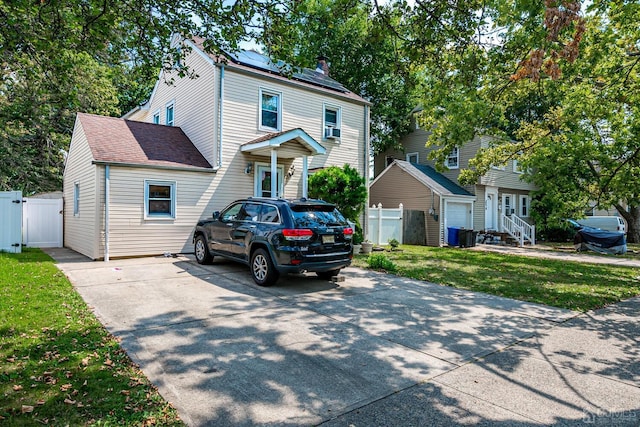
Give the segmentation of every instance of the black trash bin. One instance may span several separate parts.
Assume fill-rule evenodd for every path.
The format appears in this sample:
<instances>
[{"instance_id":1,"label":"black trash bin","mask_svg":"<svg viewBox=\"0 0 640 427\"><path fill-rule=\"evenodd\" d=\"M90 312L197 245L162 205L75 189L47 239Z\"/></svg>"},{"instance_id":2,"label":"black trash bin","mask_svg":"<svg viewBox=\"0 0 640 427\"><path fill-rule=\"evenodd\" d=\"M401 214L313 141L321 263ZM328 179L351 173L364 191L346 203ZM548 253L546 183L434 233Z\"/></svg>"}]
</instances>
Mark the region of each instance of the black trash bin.
<instances>
[{"instance_id":1,"label":"black trash bin","mask_svg":"<svg viewBox=\"0 0 640 427\"><path fill-rule=\"evenodd\" d=\"M469 247L470 245L471 236L472 230L469 230L462 228L459 231L459 243L460 247Z\"/></svg>"},{"instance_id":2,"label":"black trash bin","mask_svg":"<svg viewBox=\"0 0 640 427\"><path fill-rule=\"evenodd\" d=\"M471 245L469 246L475 247L477 242L478 231L472 231L471 235L472 235Z\"/></svg>"}]
</instances>

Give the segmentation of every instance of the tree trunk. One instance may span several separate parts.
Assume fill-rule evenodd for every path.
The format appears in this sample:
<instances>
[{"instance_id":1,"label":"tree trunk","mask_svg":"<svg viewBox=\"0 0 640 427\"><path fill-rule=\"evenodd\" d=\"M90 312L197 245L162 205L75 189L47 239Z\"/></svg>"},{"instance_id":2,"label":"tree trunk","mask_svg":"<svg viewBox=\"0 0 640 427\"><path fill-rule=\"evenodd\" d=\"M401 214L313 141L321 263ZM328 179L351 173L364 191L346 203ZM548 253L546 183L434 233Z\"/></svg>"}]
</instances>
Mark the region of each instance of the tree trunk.
<instances>
[{"instance_id":1,"label":"tree trunk","mask_svg":"<svg viewBox=\"0 0 640 427\"><path fill-rule=\"evenodd\" d=\"M627 224L627 243L640 243L640 206L629 207L628 210L617 204L615 206L618 211L622 217L626 220Z\"/></svg>"}]
</instances>

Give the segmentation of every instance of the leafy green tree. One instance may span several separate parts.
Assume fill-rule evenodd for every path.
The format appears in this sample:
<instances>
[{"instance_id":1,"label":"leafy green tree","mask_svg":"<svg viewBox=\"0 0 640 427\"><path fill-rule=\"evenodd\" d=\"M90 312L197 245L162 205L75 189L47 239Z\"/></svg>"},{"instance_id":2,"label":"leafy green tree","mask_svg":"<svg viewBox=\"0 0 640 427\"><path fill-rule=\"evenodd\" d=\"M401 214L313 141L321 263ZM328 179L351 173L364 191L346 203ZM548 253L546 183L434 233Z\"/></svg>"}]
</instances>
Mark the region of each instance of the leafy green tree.
<instances>
[{"instance_id":1,"label":"leafy green tree","mask_svg":"<svg viewBox=\"0 0 640 427\"><path fill-rule=\"evenodd\" d=\"M0 2L0 184L0 189L19 189L26 193L59 189L61 184L64 153L68 148L76 111L112 115L120 115L147 99L160 68L169 69L185 52L170 44L172 33L179 32L186 36L197 35L208 39L207 49L213 52L235 48L242 39L258 33L263 21L276 22L287 17L287 13L276 0L238 0L230 4L208 1L130 0L114 1L92 0L65 0L47 1L14 0ZM180 68L183 74L194 76L194 70Z\"/></svg>"},{"instance_id":2,"label":"leafy green tree","mask_svg":"<svg viewBox=\"0 0 640 427\"><path fill-rule=\"evenodd\" d=\"M399 26L406 8L399 3L376 7L372 2L365 0L304 0L291 3L289 20L279 22L280 26L271 25L263 41L269 55L296 65L312 68L316 68L316 58L320 55L327 57L330 64L330 76L340 82L346 87L371 102L371 145L374 152L381 152L388 148L398 146L400 138L409 131L410 113L416 105L417 75L408 57L404 42L392 29Z\"/></svg>"},{"instance_id":3,"label":"leafy green tree","mask_svg":"<svg viewBox=\"0 0 640 427\"><path fill-rule=\"evenodd\" d=\"M346 163L342 168L335 166L331 166L315 173L309 177L309 196L335 204L339 211L348 219L359 225L359 217L364 207L367 197L367 188L365 184L365 179L358 173L357 169L353 168Z\"/></svg>"},{"instance_id":4,"label":"leafy green tree","mask_svg":"<svg viewBox=\"0 0 640 427\"><path fill-rule=\"evenodd\" d=\"M492 167L516 158L540 189L536 198L547 214L546 222L558 224L562 217L579 216L595 204L603 208L615 206L629 224L629 242L640 241L640 182L638 178L640 157L638 79L640 28L637 24L640 14L640 5L634 2L592 1L584 11L580 3L569 1L524 2L492 1L469 23L480 36L443 50L440 64L425 63L422 124L433 129L429 143L443 148L434 154L440 164L452 147L463 145L478 134L493 135L493 140L476 157L459 178L464 183L472 183ZM492 41L491 34L499 30L499 36Z\"/></svg>"}]
</instances>

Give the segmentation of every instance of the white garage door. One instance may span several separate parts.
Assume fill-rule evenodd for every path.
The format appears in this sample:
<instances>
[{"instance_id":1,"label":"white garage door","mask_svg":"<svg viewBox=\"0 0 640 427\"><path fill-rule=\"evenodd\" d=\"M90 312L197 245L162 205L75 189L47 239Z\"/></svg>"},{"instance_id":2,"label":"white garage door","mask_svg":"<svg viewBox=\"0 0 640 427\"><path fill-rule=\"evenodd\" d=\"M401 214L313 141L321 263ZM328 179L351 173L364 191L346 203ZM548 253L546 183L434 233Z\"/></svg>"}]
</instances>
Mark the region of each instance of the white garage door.
<instances>
[{"instance_id":1,"label":"white garage door","mask_svg":"<svg viewBox=\"0 0 640 427\"><path fill-rule=\"evenodd\" d=\"M450 202L446 202L446 210L445 214L447 227L457 227L472 228L471 219L471 203Z\"/></svg>"},{"instance_id":2,"label":"white garage door","mask_svg":"<svg viewBox=\"0 0 640 427\"><path fill-rule=\"evenodd\" d=\"M471 229L472 225L471 215L472 203L466 203L449 201L445 201L445 211L444 213L445 217L444 226L445 224L444 235L445 243L449 243L448 234L448 227L457 227Z\"/></svg>"}]
</instances>

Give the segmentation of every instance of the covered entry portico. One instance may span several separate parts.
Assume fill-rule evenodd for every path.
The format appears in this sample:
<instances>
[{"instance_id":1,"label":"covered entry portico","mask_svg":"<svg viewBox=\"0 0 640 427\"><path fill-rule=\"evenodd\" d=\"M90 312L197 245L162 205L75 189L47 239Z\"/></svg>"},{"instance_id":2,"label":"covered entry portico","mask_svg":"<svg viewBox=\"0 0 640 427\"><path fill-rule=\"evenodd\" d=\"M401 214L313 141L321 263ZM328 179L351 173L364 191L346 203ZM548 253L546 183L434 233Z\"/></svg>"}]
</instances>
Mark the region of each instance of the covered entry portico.
<instances>
[{"instance_id":1,"label":"covered entry portico","mask_svg":"<svg viewBox=\"0 0 640 427\"><path fill-rule=\"evenodd\" d=\"M309 156L326 154L326 149L319 143L310 136L301 128L296 128L291 130L275 133L271 133L244 144L241 147L241 152L257 156L265 157L269 159L270 169L270 177L278 177L278 159L289 159L302 158L302 197L307 197L308 193L308 160ZM278 179L270 179L270 193L273 198L278 194Z\"/></svg>"}]
</instances>

